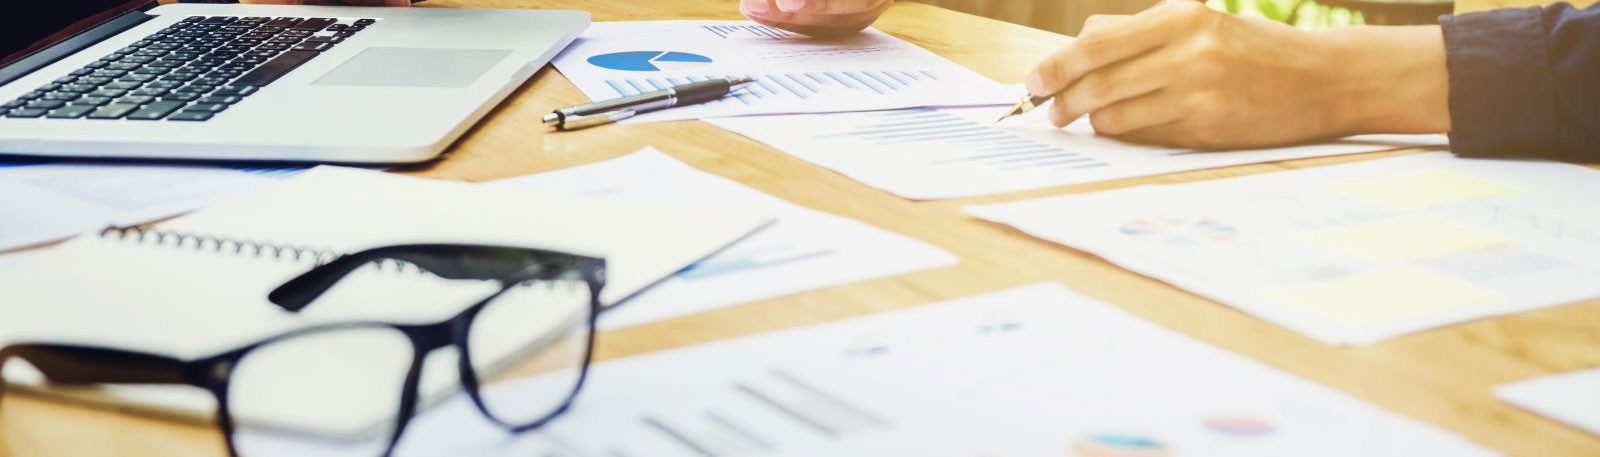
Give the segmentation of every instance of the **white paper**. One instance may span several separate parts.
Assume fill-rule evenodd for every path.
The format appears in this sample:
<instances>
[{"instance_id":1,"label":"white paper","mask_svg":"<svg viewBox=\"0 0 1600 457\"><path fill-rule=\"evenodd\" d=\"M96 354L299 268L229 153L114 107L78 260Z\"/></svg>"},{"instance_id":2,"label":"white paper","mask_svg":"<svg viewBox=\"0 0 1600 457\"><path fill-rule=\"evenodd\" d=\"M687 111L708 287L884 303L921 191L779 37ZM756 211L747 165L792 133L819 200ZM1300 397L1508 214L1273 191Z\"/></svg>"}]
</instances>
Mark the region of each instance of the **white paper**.
<instances>
[{"instance_id":1,"label":"white paper","mask_svg":"<svg viewBox=\"0 0 1600 457\"><path fill-rule=\"evenodd\" d=\"M815 39L744 21L646 21L596 23L552 62L556 67L593 101L616 98L712 78L743 76L757 78L758 82L721 100L642 114L630 121L661 121L758 114L831 112L933 106L995 105L1009 103L1020 94L919 47L874 29L843 38Z\"/></svg>"},{"instance_id":2,"label":"white paper","mask_svg":"<svg viewBox=\"0 0 1600 457\"><path fill-rule=\"evenodd\" d=\"M0 254L0 274L5 274L9 271L18 269L28 264L47 251L39 250L27 250L29 251L13 252L4 254Z\"/></svg>"},{"instance_id":3,"label":"white paper","mask_svg":"<svg viewBox=\"0 0 1600 457\"><path fill-rule=\"evenodd\" d=\"M498 181L489 185L502 189L525 189L582 196L614 196L675 205L742 206L769 208L779 217L778 222L656 285L602 316L602 324L613 329L804 291L956 264L955 256L927 244L853 220L805 208L720 177L696 170L650 147L630 155L600 163Z\"/></svg>"},{"instance_id":4,"label":"white paper","mask_svg":"<svg viewBox=\"0 0 1600 457\"><path fill-rule=\"evenodd\" d=\"M1205 152L1137 145L1095 135L1086 117L1060 130L1049 123L1044 108L995 125L1004 108L989 108L927 109L876 112L746 117L708 120L715 125L767 144L789 154L902 197L921 200L957 198L1234 165L1410 147L1448 144L1442 135L1364 135L1317 145L1234 152Z\"/></svg>"},{"instance_id":5,"label":"white paper","mask_svg":"<svg viewBox=\"0 0 1600 457\"><path fill-rule=\"evenodd\" d=\"M132 234L81 237L54 248L27 265L28 275L0 275L0 303L27 303L31 306L0 306L0 344L21 341L63 342L150 352L189 360L208 357L290 331L328 322L371 321L398 323L436 323L453 316L497 290L491 281L457 281L415 272L364 268L301 312L292 314L266 300L270 291L313 267L318 259L381 246L421 243L460 243L536 248L605 258L603 303L615 303L769 224L773 216L760 208L683 206L600 197L582 198L531 191L506 192L477 184L419 178L340 167L317 167L279 185L160 224L161 237ZM379 400L330 411L284 411L262 398L238 398L256 414L241 414L244 420L347 437L370 429L395 405ZM74 394L94 402L123 403L180 414L209 416L215 408L205 395L186 396L174 388L113 386L101 391ZM458 385L454 348L432 352L420 380L426 404ZM526 329L478 360L487 364L506 362L571 315L528 320ZM327 353L361 359L365 347L331 347ZM387 372L360 372L372 384L401 381ZM583 287L549 288L551 298L569 298ZM305 379L306 373L284 372L284 378ZM574 309L550 305L550 313ZM85 278L94 278L94 287L82 287ZM253 242L276 247L255 250ZM322 348L292 346L290 350Z\"/></svg>"},{"instance_id":6,"label":"white paper","mask_svg":"<svg viewBox=\"0 0 1600 457\"><path fill-rule=\"evenodd\" d=\"M486 423L470 403L460 398L414 420L397 456L471 455L633 456L762 455L785 456L1168 456L1480 456L1496 454L1452 434L1168 330L1054 284L1044 283L838 322L631 357L597 365L572 409L542 429L518 438ZM325 447L281 434L275 455L334 455ZM541 381L535 377L495 388L525 390Z\"/></svg>"},{"instance_id":7,"label":"white paper","mask_svg":"<svg viewBox=\"0 0 1600 457\"><path fill-rule=\"evenodd\" d=\"M1495 388L1495 394L1499 399L1540 415L1559 421L1592 434L1600 435L1600 368L1590 369L1552 375L1505 384Z\"/></svg>"},{"instance_id":8,"label":"white paper","mask_svg":"<svg viewBox=\"0 0 1600 457\"><path fill-rule=\"evenodd\" d=\"M1555 162L1459 159L1447 153L1428 153L1339 165L1185 184L1147 186L967 208L970 214L1014 226L1032 235L1089 252L1134 271L1195 292L1330 344L1361 344L1439 326L1581 300L1600 295L1600 214L1595 210L1594 195L1600 195L1600 171Z\"/></svg>"},{"instance_id":9,"label":"white paper","mask_svg":"<svg viewBox=\"0 0 1600 457\"><path fill-rule=\"evenodd\" d=\"M129 226L176 215L228 198L258 189L299 172L301 168L275 167L225 167L170 165L131 165L51 163L35 165L0 166L0 191L7 195L6 202L0 202L0 215L8 221L0 227L0 250L59 240L111 226Z\"/></svg>"}]
</instances>

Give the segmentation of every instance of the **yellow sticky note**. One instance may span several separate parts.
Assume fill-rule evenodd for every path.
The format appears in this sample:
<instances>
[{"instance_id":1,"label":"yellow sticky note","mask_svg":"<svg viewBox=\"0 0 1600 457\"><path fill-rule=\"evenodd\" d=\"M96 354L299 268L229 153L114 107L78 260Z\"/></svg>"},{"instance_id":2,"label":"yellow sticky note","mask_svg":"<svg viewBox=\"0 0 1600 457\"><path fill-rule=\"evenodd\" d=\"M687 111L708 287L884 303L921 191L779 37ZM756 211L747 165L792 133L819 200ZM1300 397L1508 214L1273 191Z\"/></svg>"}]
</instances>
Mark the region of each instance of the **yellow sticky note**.
<instances>
[{"instance_id":1,"label":"yellow sticky note","mask_svg":"<svg viewBox=\"0 0 1600 457\"><path fill-rule=\"evenodd\" d=\"M1439 204L1512 194L1520 192L1519 188L1466 173L1452 170L1434 169L1388 176L1370 180L1346 183L1333 186L1336 191L1398 209L1419 209Z\"/></svg>"},{"instance_id":2,"label":"yellow sticky note","mask_svg":"<svg viewBox=\"0 0 1600 457\"><path fill-rule=\"evenodd\" d=\"M1318 230L1304 233L1302 239L1359 256L1377 260L1412 260L1497 247L1511 243L1511 239L1492 231L1441 217L1428 215L1413 215L1380 220L1343 227Z\"/></svg>"},{"instance_id":3,"label":"yellow sticky note","mask_svg":"<svg viewBox=\"0 0 1600 457\"><path fill-rule=\"evenodd\" d=\"M1399 267L1354 274L1317 282L1278 289L1265 293L1267 299L1349 325L1370 325L1408 319L1455 308L1472 307L1498 298L1498 294L1492 290L1416 267Z\"/></svg>"}]
</instances>

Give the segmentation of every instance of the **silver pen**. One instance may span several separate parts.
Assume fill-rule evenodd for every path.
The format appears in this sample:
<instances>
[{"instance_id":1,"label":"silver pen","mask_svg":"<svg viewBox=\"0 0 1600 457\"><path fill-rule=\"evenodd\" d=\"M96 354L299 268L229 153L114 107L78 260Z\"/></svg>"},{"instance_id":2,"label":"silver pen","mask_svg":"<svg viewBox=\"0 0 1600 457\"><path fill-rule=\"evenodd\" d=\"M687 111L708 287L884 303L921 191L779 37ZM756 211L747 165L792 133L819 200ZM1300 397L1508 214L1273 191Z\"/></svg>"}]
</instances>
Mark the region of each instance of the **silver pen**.
<instances>
[{"instance_id":1,"label":"silver pen","mask_svg":"<svg viewBox=\"0 0 1600 457\"><path fill-rule=\"evenodd\" d=\"M616 122L643 113L680 106L696 104L718 99L756 81L754 79L742 77L709 79L650 92L559 109L542 117L544 125L560 130L572 130Z\"/></svg>"}]
</instances>

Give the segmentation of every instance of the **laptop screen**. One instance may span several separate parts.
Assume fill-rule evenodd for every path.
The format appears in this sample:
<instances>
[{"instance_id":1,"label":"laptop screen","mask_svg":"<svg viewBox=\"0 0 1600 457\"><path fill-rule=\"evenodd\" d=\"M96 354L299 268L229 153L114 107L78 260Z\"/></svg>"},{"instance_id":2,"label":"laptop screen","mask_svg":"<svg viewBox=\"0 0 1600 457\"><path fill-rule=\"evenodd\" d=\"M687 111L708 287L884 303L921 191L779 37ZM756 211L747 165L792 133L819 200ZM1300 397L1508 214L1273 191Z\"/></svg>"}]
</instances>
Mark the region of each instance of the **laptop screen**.
<instances>
[{"instance_id":1,"label":"laptop screen","mask_svg":"<svg viewBox=\"0 0 1600 457\"><path fill-rule=\"evenodd\" d=\"M4 5L5 13L0 15L0 65L4 65L126 12L145 6L155 4L153 0L31 0Z\"/></svg>"}]
</instances>

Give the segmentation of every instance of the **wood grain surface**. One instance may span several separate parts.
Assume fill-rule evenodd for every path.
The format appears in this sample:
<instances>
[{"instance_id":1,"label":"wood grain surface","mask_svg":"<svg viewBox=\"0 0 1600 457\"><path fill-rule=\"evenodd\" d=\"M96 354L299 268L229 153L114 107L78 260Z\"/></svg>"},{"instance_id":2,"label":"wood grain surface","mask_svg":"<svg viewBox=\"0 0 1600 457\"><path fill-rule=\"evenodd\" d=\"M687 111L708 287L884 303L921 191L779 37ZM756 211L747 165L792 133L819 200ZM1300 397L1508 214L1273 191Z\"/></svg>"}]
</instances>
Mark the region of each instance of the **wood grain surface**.
<instances>
[{"instance_id":1,"label":"wood grain surface","mask_svg":"<svg viewBox=\"0 0 1600 457\"><path fill-rule=\"evenodd\" d=\"M689 164L805 206L859 220L940 246L962 258L958 266L809 292L601 334L599 358L608 359L766 331L829 321L1042 281L1056 281L1168 327L1366 399L1380 407L1432 423L1518 457L1600 456L1600 439L1495 401L1489 390L1497 384L1545 374L1600 365L1600 299L1417 333L1362 347L1330 347L1196 295L1119 268L1086 253L1062 247L968 217L958 209L964 204L1096 191L1144 184L1186 182L1364 160L1412 152L1402 151L1232 167L952 201L912 202L875 190L752 141L698 122L608 126L575 132L548 133L538 118L554 108L586 101L576 88L551 68L545 68L465 136L442 161L398 172L434 178L482 181L604 160L652 145ZM224 456L220 434L209 424L176 422L13 395L0 408L0 456ZM901 2L876 25L1001 82L1018 83L1035 61L1071 38L915 3ZM428 7L552 8L589 10L597 21L687 18L732 19L739 17L733 0L430 0Z\"/></svg>"}]
</instances>

